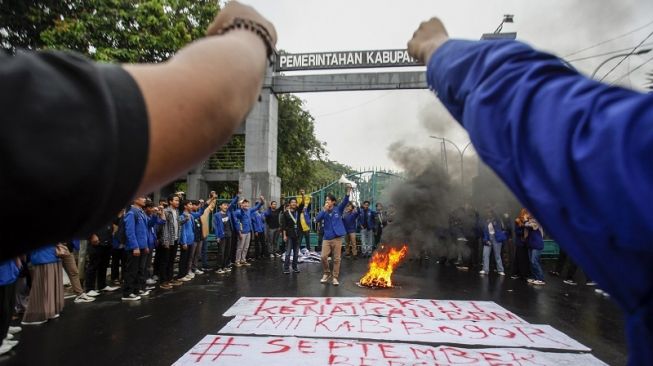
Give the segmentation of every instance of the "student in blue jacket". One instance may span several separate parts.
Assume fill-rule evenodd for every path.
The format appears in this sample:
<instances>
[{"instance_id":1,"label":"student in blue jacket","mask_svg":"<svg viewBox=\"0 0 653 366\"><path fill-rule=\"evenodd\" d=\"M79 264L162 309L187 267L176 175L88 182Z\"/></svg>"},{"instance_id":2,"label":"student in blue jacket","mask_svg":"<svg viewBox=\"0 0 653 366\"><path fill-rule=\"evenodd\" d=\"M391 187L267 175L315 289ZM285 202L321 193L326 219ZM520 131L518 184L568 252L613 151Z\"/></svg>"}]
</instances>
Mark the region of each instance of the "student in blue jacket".
<instances>
[{"instance_id":1,"label":"student in blue jacket","mask_svg":"<svg viewBox=\"0 0 653 366\"><path fill-rule=\"evenodd\" d=\"M482 225L483 239L483 268L479 273L482 275L489 274L489 261L491 252L494 252L494 255L497 271L500 276L505 276L501 255L501 249L507 238L503 227L501 221L492 210L488 210L486 218Z\"/></svg>"},{"instance_id":2,"label":"student in blue jacket","mask_svg":"<svg viewBox=\"0 0 653 366\"><path fill-rule=\"evenodd\" d=\"M145 212L148 219L148 249L145 261L145 267L143 270L146 280L145 284L146 286L145 291L152 289L156 282L152 277L152 273L150 269L152 265L152 258L157 245L158 238L157 233L159 230L159 226L164 225L166 222L165 213L151 201L147 201L145 209Z\"/></svg>"},{"instance_id":3,"label":"student in blue jacket","mask_svg":"<svg viewBox=\"0 0 653 366\"><path fill-rule=\"evenodd\" d=\"M375 221L375 212L369 208L371 202L367 201L364 201L361 207L358 208L359 215L358 220L361 230L360 229L361 243L361 254L367 257L371 256L373 249L374 243Z\"/></svg>"},{"instance_id":4,"label":"student in blue jacket","mask_svg":"<svg viewBox=\"0 0 653 366\"><path fill-rule=\"evenodd\" d=\"M315 220L323 222L324 234L322 244L321 261L323 268L323 275L320 282L326 284L331 276L333 286L334 285L338 287L339 283L338 279L340 270L342 243L342 238L346 233L342 217L346 206L349 202L349 197L352 187L347 185L347 192L341 203L336 206L337 200L332 194L327 195L326 201L322 211L317 216ZM328 259L329 255L333 255L333 269L330 271Z\"/></svg>"},{"instance_id":5,"label":"student in blue jacket","mask_svg":"<svg viewBox=\"0 0 653 366\"><path fill-rule=\"evenodd\" d=\"M233 225L232 209L239 198L237 196L232 199L231 203L223 202L219 205L219 210L213 216L213 225L214 233L218 241L218 267L215 273L222 274L231 272L231 249L235 232Z\"/></svg>"},{"instance_id":6,"label":"student in blue jacket","mask_svg":"<svg viewBox=\"0 0 653 366\"><path fill-rule=\"evenodd\" d=\"M265 244L265 230L263 218L263 214L258 209L257 211L253 211L251 216L252 222L252 228L253 240L255 247L255 258L258 259L268 256L267 246Z\"/></svg>"},{"instance_id":7,"label":"student in blue jacket","mask_svg":"<svg viewBox=\"0 0 653 366\"><path fill-rule=\"evenodd\" d=\"M653 195L653 94L646 94L592 80L572 69L555 56L537 51L518 41L476 41L450 40L443 25L436 17L419 26L408 46L411 55L427 65L427 82L448 110L466 128L478 154L503 180L516 196L534 215L565 250L625 311L630 365L649 364L653 358L653 246L653 212L650 208Z\"/></svg>"},{"instance_id":8,"label":"student in blue jacket","mask_svg":"<svg viewBox=\"0 0 653 366\"><path fill-rule=\"evenodd\" d=\"M189 200L183 200L180 206L182 212L179 217L180 228L179 235L179 243L181 248L179 262L179 270L177 280L184 282L190 281L192 279L189 273L189 261L190 253L193 249L194 239L194 222L193 203Z\"/></svg>"},{"instance_id":9,"label":"student in blue jacket","mask_svg":"<svg viewBox=\"0 0 653 366\"><path fill-rule=\"evenodd\" d=\"M524 228L529 250L529 256L533 278L528 280L529 283L537 285L545 285L543 272L540 261L541 253L544 247L543 236L543 231L537 220L529 215L524 223Z\"/></svg>"},{"instance_id":10,"label":"student in blue jacket","mask_svg":"<svg viewBox=\"0 0 653 366\"><path fill-rule=\"evenodd\" d=\"M354 204L351 202L349 202L346 207L343 216L343 221L345 228L346 234L345 238L345 242L346 256L353 256L354 259L357 258L356 232L357 220L359 215L359 211L354 208Z\"/></svg>"},{"instance_id":11,"label":"student in blue jacket","mask_svg":"<svg viewBox=\"0 0 653 366\"><path fill-rule=\"evenodd\" d=\"M143 271L148 250L148 226L149 220L143 210L146 205L147 199L144 195L136 198L132 203L131 207L125 214L123 218L125 229L126 242L125 246L126 258L122 301L138 301L143 296L149 295L149 292L145 290L145 279Z\"/></svg>"},{"instance_id":12,"label":"student in blue jacket","mask_svg":"<svg viewBox=\"0 0 653 366\"><path fill-rule=\"evenodd\" d=\"M239 239L236 252L236 267L244 266L250 266L246 259L250 244L252 233L251 217L253 212L259 210L264 203L264 197L261 195L259 201L255 204L253 208L250 208L250 204L249 200L245 199L241 202L241 208L235 213L239 226L238 231Z\"/></svg>"},{"instance_id":13,"label":"student in blue jacket","mask_svg":"<svg viewBox=\"0 0 653 366\"><path fill-rule=\"evenodd\" d=\"M10 351L19 342L5 339L9 333L16 333L16 327L12 327L10 332L10 324L11 318L14 312L15 297L15 284L19 276L21 263L19 259L17 258L0 262L0 339L2 343L0 346L0 355L4 354Z\"/></svg>"}]
</instances>

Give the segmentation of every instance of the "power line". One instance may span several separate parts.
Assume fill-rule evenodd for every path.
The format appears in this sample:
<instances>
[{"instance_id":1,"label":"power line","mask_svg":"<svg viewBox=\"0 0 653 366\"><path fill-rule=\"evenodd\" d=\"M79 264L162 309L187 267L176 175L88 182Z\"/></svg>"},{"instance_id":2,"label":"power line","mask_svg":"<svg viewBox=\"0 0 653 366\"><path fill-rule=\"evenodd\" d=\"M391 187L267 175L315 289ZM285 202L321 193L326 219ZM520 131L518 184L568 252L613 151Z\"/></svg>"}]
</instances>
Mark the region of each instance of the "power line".
<instances>
[{"instance_id":1,"label":"power line","mask_svg":"<svg viewBox=\"0 0 653 366\"><path fill-rule=\"evenodd\" d=\"M652 31L649 35L630 51L630 53L625 56L598 81L602 81L608 76L620 65L628 58L647 40L652 36L653 36L653 32Z\"/></svg>"},{"instance_id":2,"label":"power line","mask_svg":"<svg viewBox=\"0 0 653 366\"><path fill-rule=\"evenodd\" d=\"M578 58L569 60L566 61L570 62L574 62L586 60L599 57L606 56L622 52L631 50L634 46L629 47L616 50L610 51L598 54ZM649 43L642 44L642 46L653 46L653 42L649 42Z\"/></svg>"},{"instance_id":3,"label":"power line","mask_svg":"<svg viewBox=\"0 0 653 366\"><path fill-rule=\"evenodd\" d=\"M615 37L607 40L605 40L593 45L582 49L571 53L562 57L566 59L568 57L581 53L590 49L595 48L602 45L613 41L619 39L636 32L649 26L653 24L653 21L652 21L648 23L635 29Z\"/></svg>"},{"instance_id":4,"label":"power line","mask_svg":"<svg viewBox=\"0 0 653 366\"><path fill-rule=\"evenodd\" d=\"M645 65L650 62L653 61L653 57L650 58L641 64L636 67L632 69L627 73L623 75L617 79L612 82L612 84L614 84L620 81L631 74Z\"/></svg>"},{"instance_id":5,"label":"power line","mask_svg":"<svg viewBox=\"0 0 653 366\"><path fill-rule=\"evenodd\" d=\"M344 109L315 116L314 118L318 119L317 118L329 116L342 113L345 112L362 107L363 106L371 103L384 97L385 97L391 93L389 90L388 92L364 102Z\"/></svg>"}]
</instances>

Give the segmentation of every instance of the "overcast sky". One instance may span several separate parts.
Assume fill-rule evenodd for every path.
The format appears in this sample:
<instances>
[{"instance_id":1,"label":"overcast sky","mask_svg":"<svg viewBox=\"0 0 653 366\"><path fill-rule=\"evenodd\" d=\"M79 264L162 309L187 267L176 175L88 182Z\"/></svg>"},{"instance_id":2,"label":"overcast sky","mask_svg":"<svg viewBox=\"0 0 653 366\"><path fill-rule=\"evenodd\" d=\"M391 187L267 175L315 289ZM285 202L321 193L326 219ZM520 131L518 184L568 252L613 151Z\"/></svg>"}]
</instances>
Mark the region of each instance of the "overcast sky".
<instances>
[{"instance_id":1,"label":"overcast sky","mask_svg":"<svg viewBox=\"0 0 653 366\"><path fill-rule=\"evenodd\" d=\"M393 1L367 0L242 0L252 5L275 24L279 35L278 48L291 53L405 48L408 40L421 21L435 15L442 19L451 37L478 39L482 33L492 32L501 21L503 14L514 14L516 23L505 26L503 31L515 31L519 40L571 60L635 46L653 32L653 0L511 0L419 1L415 0ZM329 158L357 168L374 166L392 169L397 168L388 156L387 148L399 139L420 147L435 143L428 135L441 134L464 146L469 140L465 132L448 119L441 106L427 90L413 91L387 91L308 93L299 95L306 103L306 107L316 119L316 134L319 139L327 143ZM616 69L606 80L615 80L653 58L652 52L646 55L631 57ZM653 61L622 79L619 83L641 89L645 81L644 73L653 70ZM571 63L588 74L609 55ZM579 53L575 52L622 35L627 35ZM601 68L599 75L607 72L618 60ZM653 35L644 43L653 46Z\"/></svg>"}]
</instances>

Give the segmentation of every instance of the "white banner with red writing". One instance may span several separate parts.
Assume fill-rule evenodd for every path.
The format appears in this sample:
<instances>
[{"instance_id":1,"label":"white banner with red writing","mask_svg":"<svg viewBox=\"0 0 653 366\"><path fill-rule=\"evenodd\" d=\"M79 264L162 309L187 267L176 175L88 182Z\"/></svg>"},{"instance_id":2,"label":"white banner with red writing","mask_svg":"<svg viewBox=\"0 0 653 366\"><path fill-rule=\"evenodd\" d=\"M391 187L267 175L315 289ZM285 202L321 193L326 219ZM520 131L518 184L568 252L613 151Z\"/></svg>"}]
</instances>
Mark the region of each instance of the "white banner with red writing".
<instances>
[{"instance_id":1,"label":"white banner with red writing","mask_svg":"<svg viewBox=\"0 0 653 366\"><path fill-rule=\"evenodd\" d=\"M404 366L413 365L477 365L481 366L504 365L601 366L606 364L589 354L557 353L550 353L524 349L509 348L469 349L446 346L433 347L433 346L402 343L369 342L357 340L284 337L258 337L215 335L207 335L196 345L176 362L175 366L196 365L253 365L280 366L309 365L313 366L326 365L355 366L370 365Z\"/></svg>"},{"instance_id":2,"label":"white banner with red writing","mask_svg":"<svg viewBox=\"0 0 653 366\"><path fill-rule=\"evenodd\" d=\"M463 301L391 298L350 297L335 298L322 297L242 297L222 315L227 316L248 315L275 316L377 316L399 318L407 318L460 321L486 321L528 324L523 319L493 302L487 301Z\"/></svg>"},{"instance_id":3,"label":"white banner with red writing","mask_svg":"<svg viewBox=\"0 0 653 366\"><path fill-rule=\"evenodd\" d=\"M342 338L367 339L444 344L452 344L535 348L580 351L590 351L590 349L548 325L514 324L497 322L441 321L426 319L400 319L389 317L365 316L356 317L344 316L268 316L258 315L242 316L238 315L219 331L223 334L243 334L320 337L327 338Z\"/></svg>"}]
</instances>

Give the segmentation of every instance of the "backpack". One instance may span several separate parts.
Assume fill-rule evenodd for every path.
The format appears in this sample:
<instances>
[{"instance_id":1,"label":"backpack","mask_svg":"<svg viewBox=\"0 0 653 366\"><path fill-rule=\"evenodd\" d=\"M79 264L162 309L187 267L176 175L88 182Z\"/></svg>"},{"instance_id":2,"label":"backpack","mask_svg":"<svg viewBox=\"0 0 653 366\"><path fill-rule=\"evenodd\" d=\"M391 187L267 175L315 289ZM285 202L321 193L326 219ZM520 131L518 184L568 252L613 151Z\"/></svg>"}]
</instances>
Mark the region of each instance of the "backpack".
<instances>
[{"instance_id":1,"label":"backpack","mask_svg":"<svg viewBox=\"0 0 653 366\"><path fill-rule=\"evenodd\" d=\"M119 220L118 227L118 228L115 234L115 236L118 240L118 242L122 245L126 245L127 241L126 230L124 216ZM137 217L134 213L134 224L136 225L137 221Z\"/></svg>"}]
</instances>

